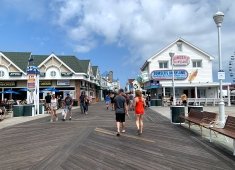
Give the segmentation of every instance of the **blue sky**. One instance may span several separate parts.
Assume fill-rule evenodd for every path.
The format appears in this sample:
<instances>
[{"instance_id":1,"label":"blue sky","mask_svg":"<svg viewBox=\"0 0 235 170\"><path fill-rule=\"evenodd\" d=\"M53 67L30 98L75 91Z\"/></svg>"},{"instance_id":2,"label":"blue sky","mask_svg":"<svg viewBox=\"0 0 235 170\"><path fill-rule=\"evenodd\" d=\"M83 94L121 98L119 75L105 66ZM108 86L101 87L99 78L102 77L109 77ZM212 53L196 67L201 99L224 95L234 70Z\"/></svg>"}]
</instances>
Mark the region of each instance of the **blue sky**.
<instances>
[{"instance_id":1,"label":"blue sky","mask_svg":"<svg viewBox=\"0 0 235 170\"><path fill-rule=\"evenodd\" d=\"M135 78L140 72L140 68L146 60L179 37L183 38L211 55L215 57L214 64L215 82L218 69L217 48L217 29L212 16L219 10L225 13L224 21L222 27L222 48L223 66L226 72L226 81L231 81L228 72L228 63L230 56L234 54L235 48L235 15L233 14L235 10L235 0L85 0L42 0L38 1L32 0L0 0L1 11L0 16L0 51L29 51L35 54L50 54L53 52L58 55L74 55L81 59L90 59L93 65L98 65L102 73L111 70L114 72L114 78L120 80L123 86L128 78Z\"/></svg>"}]
</instances>

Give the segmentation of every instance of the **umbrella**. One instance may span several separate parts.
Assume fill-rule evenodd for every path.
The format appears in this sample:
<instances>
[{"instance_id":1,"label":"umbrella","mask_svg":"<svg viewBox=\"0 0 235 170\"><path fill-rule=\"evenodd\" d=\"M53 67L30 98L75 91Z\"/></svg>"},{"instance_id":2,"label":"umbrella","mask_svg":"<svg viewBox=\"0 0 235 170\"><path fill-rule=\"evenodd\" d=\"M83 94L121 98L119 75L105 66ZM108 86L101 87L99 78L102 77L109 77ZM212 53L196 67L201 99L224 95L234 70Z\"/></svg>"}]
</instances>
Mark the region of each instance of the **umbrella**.
<instances>
[{"instance_id":1,"label":"umbrella","mask_svg":"<svg viewBox=\"0 0 235 170\"><path fill-rule=\"evenodd\" d=\"M25 92L29 90L27 88L23 88L18 91L25 91Z\"/></svg>"},{"instance_id":2,"label":"umbrella","mask_svg":"<svg viewBox=\"0 0 235 170\"><path fill-rule=\"evenodd\" d=\"M19 93L15 91L8 89L10 90L7 90L3 92L0 93L9 94L19 94Z\"/></svg>"}]
</instances>

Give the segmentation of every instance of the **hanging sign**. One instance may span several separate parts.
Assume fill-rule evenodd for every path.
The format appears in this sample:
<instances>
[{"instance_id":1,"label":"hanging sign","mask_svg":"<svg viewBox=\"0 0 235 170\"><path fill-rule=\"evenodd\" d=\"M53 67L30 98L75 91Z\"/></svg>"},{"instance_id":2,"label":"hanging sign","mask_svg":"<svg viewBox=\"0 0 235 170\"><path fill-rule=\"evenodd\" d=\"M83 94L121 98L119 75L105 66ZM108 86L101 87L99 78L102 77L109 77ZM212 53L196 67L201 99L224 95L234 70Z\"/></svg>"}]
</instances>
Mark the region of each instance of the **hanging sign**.
<instances>
[{"instance_id":1,"label":"hanging sign","mask_svg":"<svg viewBox=\"0 0 235 170\"><path fill-rule=\"evenodd\" d=\"M29 90L30 91L35 90L35 84L36 74L28 74L27 87Z\"/></svg>"},{"instance_id":2,"label":"hanging sign","mask_svg":"<svg viewBox=\"0 0 235 170\"><path fill-rule=\"evenodd\" d=\"M179 66L184 66L188 65L190 61L190 57L185 55L174 55L173 58L173 63L176 67L176 65Z\"/></svg>"}]
</instances>

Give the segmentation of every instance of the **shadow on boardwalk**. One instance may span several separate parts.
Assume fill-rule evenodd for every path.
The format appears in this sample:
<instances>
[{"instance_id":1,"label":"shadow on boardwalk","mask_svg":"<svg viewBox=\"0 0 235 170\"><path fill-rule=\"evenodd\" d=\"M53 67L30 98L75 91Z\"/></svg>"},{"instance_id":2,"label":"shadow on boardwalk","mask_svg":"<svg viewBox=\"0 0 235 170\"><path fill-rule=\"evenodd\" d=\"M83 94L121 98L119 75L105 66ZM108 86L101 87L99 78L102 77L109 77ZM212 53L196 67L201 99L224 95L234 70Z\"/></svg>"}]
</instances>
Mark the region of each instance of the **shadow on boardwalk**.
<instances>
[{"instance_id":1,"label":"shadow on boardwalk","mask_svg":"<svg viewBox=\"0 0 235 170\"><path fill-rule=\"evenodd\" d=\"M119 137L116 136L115 129L114 112L105 110L105 106L102 102L90 106L88 115L82 115L79 110L73 110L74 114L72 121L49 123L50 117L43 118L1 129L0 134L1 141L0 148L0 169L90 169L184 169L235 169L235 158L230 154L202 139L197 134L193 133L182 127L172 125L167 118L162 116L151 110L146 111L144 123L144 132L142 136L137 136L133 112L130 113L130 119L127 118L127 132Z\"/></svg>"}]
</instances>

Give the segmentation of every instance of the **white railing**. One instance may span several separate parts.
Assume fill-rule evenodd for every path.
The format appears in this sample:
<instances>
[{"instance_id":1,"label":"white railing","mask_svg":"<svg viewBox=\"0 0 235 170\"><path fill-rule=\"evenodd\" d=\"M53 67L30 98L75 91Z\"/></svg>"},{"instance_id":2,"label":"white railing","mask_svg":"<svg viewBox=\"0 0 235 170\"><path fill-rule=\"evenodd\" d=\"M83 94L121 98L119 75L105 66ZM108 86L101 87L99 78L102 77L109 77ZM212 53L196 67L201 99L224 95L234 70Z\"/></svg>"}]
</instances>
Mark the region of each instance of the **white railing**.
<instances>
[{"instance_id":1,"label":"white railing","mask_svg":"<svg viewBox=\"0 0 235 170\"><path fill-rule=\"evenodd\" d=\"M202 105L206 106L210 105L214 106L219 104L220 99L218 98L188 98L188 105ZM224 98L224 101L225 105L228 105L228 98ZM180 99L178 99L179 101L180 103Z\"/></svg>"}]
</instances>

